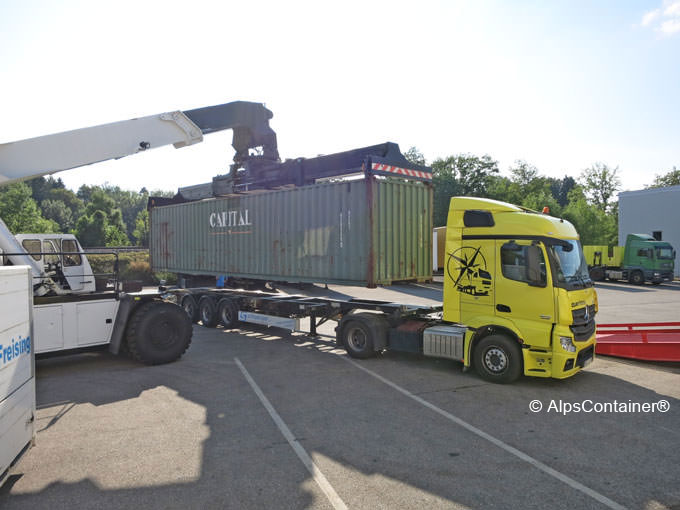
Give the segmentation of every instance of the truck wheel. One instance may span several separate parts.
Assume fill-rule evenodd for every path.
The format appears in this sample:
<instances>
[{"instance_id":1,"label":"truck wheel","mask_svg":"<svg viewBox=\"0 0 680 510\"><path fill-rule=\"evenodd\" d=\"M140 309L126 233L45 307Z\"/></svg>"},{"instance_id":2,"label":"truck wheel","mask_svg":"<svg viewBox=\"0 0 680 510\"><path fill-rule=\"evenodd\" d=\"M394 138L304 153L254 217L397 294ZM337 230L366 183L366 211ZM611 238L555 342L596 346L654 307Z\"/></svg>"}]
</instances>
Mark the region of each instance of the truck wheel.
<instances>
[{"instance_id":1,"label":"truck wheel","mask_svg":"<svg viewBox=\"0 0 680 510\"><path fill-rule=\"evenodd\" d=\"M205 327L213 328L216 327L219 319L217 312L217 308L215 300L209 296L203 296L199 301L199 313L202 324Z\"/></svg>"},{"instance_id":2,"label":"truck wheel","mask_svg":"<svg viewBox=\"0 0 680 510\"><path fill-rule=\"evenodd\" d=\"M590 269L589 274L591 280L596 281L601 281L605 280L605 272L603 268L601 267L594 267Z\"/></svg>"},{"instance_id":3,"label":"truck wheel","mask_svg":"<svg viewBox=\"0 0 680 510\"><path fill-rule=\"evenodd\" d=\"M475 347L473 362L476 370L481 377L491 382L498 383L509 383L514 381L522 374L522 357L521 350L518 343L505 336L499 335L489 335L480 340Z\"/></svg>"},{"instance_id":4,"label":"truck wheel","mask_svg":"<svg viewBox=\"0 0 680 510\"><path fill-rule=\"evenodd\" d=\"M154 365L172 362L180 358L190 345L192 336L192 324L188 317L181 307L171 303L160 301L152 301L139 306L134 312L128 323L126 338L129 351L132 357L136 360L149 365Z\"/></svg>"},{"instance_id":5,"label":"truck wheel","mask_svg":"<svg viewBox=\"0 0 680 510\"><path fill-rule=\"evenodd\" d=\"M227 329L235 328L238 324L238 308L234 300L229 298L222 298L218 303L218 314L219 322Z\"/></svg>"},{"instance_id":6,"label":"truck wheel","mask_svg":"<svg viewBox=\"0 0 680 510\"><path fill-rule=\"evenodd\" d=\"M377 354L376 347L384 343L384 339L387 333L388 325L384 319L380 315L368 313L362 313L349 316L344 324L342 324L340 342L344 347L349 355L354 358L363 359L372 357Z\"/></svg>"},{"instance_id":7,"label":"truck wheel","mask_svg":"<svg viewBox=\"0 0 680 510\"><path fill-rule=\"evenodd\" d=\"M644 282L644 276L642 272L638 270L631 272L630 279L630 283L637 285L642 285Z\"/></svg>"},{"instance_id":8,"label":"truck wheel","mask_svg":"<svg viewBox=\"0 0 680 510\"><path fill-rule=\"evenodd\" d=\"M182 309L184 309L192 323L197 323L199 320L199 312L198 305L194 297L190 295L185 295L181 302Z\"/></svg>"}]
</instances>

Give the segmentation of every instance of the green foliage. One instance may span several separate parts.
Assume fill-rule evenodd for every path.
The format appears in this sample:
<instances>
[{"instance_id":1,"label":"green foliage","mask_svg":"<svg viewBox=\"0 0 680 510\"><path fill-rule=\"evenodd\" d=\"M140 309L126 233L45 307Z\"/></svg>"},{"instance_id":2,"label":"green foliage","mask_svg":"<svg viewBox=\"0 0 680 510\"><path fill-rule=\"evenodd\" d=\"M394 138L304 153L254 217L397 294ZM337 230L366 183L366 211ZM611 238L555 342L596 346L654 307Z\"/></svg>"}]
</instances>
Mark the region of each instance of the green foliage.
<instances>
[{"instance_id":1,"label":"green foliage","mask_svg":"<svg viewBox=\"0 0 680 510\"><path fill-rule=\"evenodd\" d=\"M659 175L656 176L653 183L646 188L655 188L662 187L675 186L680 185L680 170L674 166L672 170L665 174Z\"/></svg>"},{"instance_id":2,"label":"green foliage","mask_svg":"<svg viewBox=\"0 0 680 510\"><path fill-rule=\"evenodd\" d=\"M582 244L587 245L597 244L598 245L608 245L613 246L617 244L618 238L618 218L614 211L610 214L593 204L589 204L583 189L578 186L569 193L569 203L564 211L564 217L572 223L575 227L580 236Z\"/></svg>"},{"instance_id":3,"label":"green foliage","mask_svg":"<svg viewBox=\"0 0 680 510\"><path fill-rule=\"evenodd\" d=\"M407 150L404 154L405 159L412 163L419 165L426 165L426 160L423 154L414 146Z\"/></svg>"},{"instance_id":4,"label":"green foliage","mask_svg":"<svg viewBox=\"0 0 680 510\"><path fill-rule=\"evenodd\" d=\"M436 160L432 163L434 195L434 224L440 226L446 224L450 199L454 196L488 196L489 190L494 181L493 176L499 172L498 163L488 155L479 157L469 154L459 154Z\"/></svg>"},{"instance_id":5,"label":"green foliage","mask_svg":"<svg viewBox=\"0 0 680 510\"><path fill-rule=\"evenodd\" d=\"M5 223L12 233L50 233L59 231L59 225L52 220L43 218L36 202L31 196L32 191L30 186L25 183L13 183L0 191L0 217Z\"/></svg>"},{"instance_id":6,"label":"green foliage","mask_svg":"<svg viewBox=\"0 0 680 510\"><path fill-rule=\"evenodd\" d=\"M149 217L147 209L144 209L139 212L135 221L135 228L133 232L133 237L135 238L137 246L148 247L149 243Z\"/></svg>"},{"instance_id":7,"label":"green foliage","mask_svg":"<svg viewBox=\"0 0 680 510\"><path fill-rule=\"evenodd\" d=\"M603 163L596 163L590 167L584 170L581 174L579 180L588 202L594 205L603 212L609 211L613 205L612 200L617 191L621 188L620 178L618 176L618 167L612 169L607 165Z\"/></svg>"},{"instance_id":8,"label":"green foliage","mask_svg":"<svg viewBox=\"0 0 680 510\"><path fill-rule=\"evenodd\" d=\"M141 251L139 252L119 253L118 257L119 263L119 279L122 281L139 280L145 285L158 285L161 279L171 284L176 283L175 276L167 273L153 273L151 270L148 251ZM115 256L111 254L88 254L87 256L95 275L111 275L114 271L114 266Z\"/></svg>"},{"instance_id":9,"label":"green foliage","mask_svg":"<svg viewBox=\"0 0 680 510\"><path fill-rule=\"evenodd\" d=\"M59 200L46 199L41 202L42 215L43 214L45 218L53 221L57 224L62 232L67 232L75 227L74 216L72 211L63 201Z\"/></svg>"}]
</instances>

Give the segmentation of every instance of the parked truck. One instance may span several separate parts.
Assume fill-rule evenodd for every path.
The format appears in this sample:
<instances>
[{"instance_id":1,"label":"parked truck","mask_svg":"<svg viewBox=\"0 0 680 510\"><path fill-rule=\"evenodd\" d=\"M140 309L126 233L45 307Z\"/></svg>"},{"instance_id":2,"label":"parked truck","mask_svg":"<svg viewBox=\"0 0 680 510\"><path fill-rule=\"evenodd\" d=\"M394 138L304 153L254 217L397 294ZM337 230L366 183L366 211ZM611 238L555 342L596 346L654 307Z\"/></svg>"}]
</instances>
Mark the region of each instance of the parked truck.
<instances>
[{"instance_id":1,"label":"parked truck","mask_svg":"<svg viewBox=\"0 0 680 510\"><path fill-rule=\"evenodd\" d=\"M674 277L674 262L676 254L675 249L667 242L659 241L647 234L628 234L625 247L613 246L587 245L583 249L588 263L590 278L595 281L610 280L624 280L636 285L641 285L647 282L658 285L666 281L672 281Z\"/></svg>"},{"instance_id":2,"label":"parked truck","mask_svg":"<svg viewBox=\"0 0 680 510\"><path fill-rule=\"evenodd\" d=\"M368 358L384 350L402 351L461 361L465 367L474 366L482 377L493 382L510 383L521 375L560 378L572 376L593 361L597 299L576 231L567 221L497 201L455 196L451 199L446 234L446 262L444 272L444 300L442 306L428 307L363 299L340 300L206 287L168 289L166 297L181 305L193 321L208 327L234 328L243 322L300 330L302 318L309 318L309 333L315 335L319 325L329 321L336 321L336 342L354 358ZM269 220L261 218L248 226L249 235L260 235ZM366 167L365 179L380 179ZM360 216L352 221L367 221Z\"/></svg>"}]
</instances>

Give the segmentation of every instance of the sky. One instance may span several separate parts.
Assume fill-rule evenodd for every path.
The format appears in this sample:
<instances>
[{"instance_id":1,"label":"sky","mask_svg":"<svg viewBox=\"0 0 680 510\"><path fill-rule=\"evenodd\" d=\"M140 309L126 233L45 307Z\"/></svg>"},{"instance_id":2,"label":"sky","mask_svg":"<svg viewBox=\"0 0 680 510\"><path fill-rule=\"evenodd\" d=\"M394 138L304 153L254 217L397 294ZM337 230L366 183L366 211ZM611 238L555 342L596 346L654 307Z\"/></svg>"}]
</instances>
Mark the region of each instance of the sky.
<instances>
[{"instance_id":1,"label":"sky","mask_svg":"<svg viewBox=\"0 0 680 510\"><path fill-rule=\"evenodd\" d=\"M275 114L270 123L277 134L281 158L311 157L389 141L398 143L403 151L415 145L429 161L457 153L488 154L498 161L503 174L519 158L535 165L543 176L576 176L597 161L618 168L623 190L639 189L680 164L680 0L464 1L263 1L149 1L3 0L0 4L0 143L138 117L241 100L263 102ZM180 149L169 147L58 174L69 188L106 183L128 189L168 190L209 181L216 175L226 173L233 156L230 131L207 135L203 143Z\"/></svg>"}]
</instances>

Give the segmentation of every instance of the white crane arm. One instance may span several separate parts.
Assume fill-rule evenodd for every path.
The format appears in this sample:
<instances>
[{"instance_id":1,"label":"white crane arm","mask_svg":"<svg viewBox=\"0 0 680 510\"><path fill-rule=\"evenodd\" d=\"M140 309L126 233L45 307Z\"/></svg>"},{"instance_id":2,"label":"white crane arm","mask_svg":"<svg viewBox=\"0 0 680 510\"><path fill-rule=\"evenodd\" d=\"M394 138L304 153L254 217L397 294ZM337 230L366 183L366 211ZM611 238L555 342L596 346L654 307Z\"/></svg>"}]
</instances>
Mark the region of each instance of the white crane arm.
<instances>
[{"instance_id":1,"label":"white crane arm","mask_svg":"<svg viewBox=\"0 0 680 510\"><path fill-rule=\"evenodd\" d=\"M146 150L171 144L178 148L194 144L203 141L202 131L181 111L171 112L107 124L12 142L0 144L0 185L33 178L103 161L120 158Z\"/></svg>"}]
</instances>

